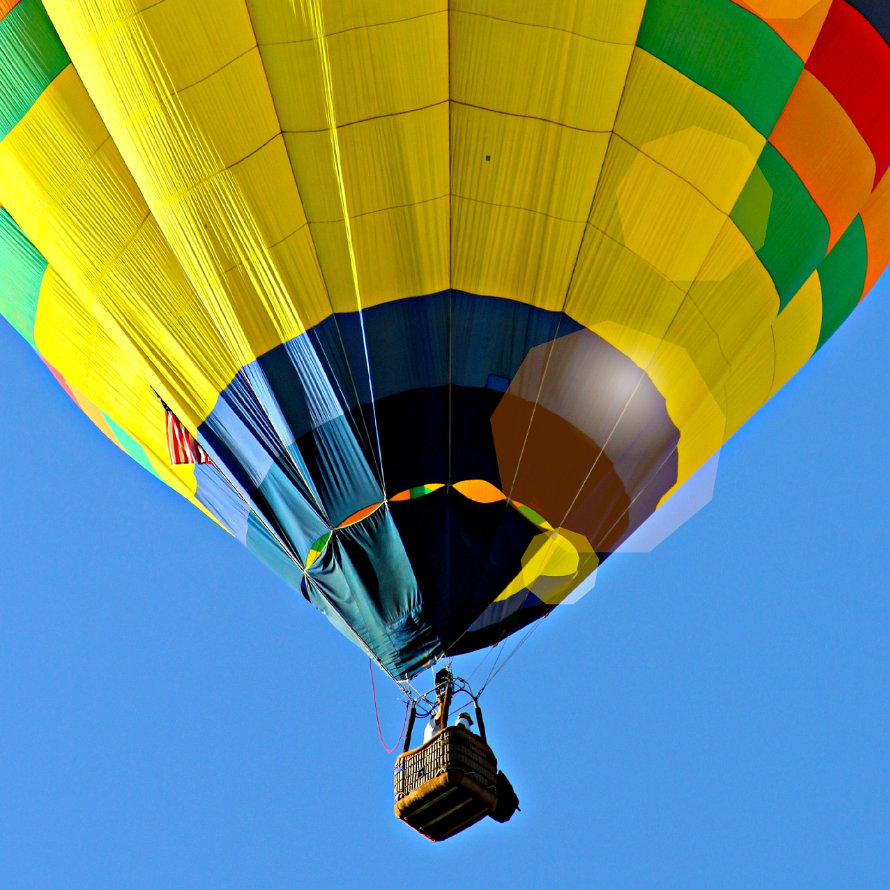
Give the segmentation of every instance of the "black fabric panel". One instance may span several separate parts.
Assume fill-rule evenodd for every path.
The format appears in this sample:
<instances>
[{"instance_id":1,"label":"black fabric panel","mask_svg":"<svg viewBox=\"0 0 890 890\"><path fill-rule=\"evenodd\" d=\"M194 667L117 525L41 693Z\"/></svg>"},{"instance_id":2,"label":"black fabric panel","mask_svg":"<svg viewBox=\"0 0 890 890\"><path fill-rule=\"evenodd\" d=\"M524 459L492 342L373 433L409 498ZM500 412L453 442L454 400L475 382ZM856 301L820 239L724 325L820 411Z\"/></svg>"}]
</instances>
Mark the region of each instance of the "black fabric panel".
<instances>
[{"instance_id":1,"label":"black fabric panel","mask_svg":"<svg viewBox=\"0 0 890 890\"><path fill-rule=\"evenodd\" d=\"M461 637L456 643L446 650L446 654L454 656L471 652L497 644L510 635L548 614L555 606L548 605L543 603L538 606L521 608L502 623L478 631L470 632Z\"/></svg>"},{"instance_id":2,"label":"black fabric panel","mask_svg":"<svg viewBox=\"0 0 890 890\"><path fill-rule=\"evenodd\" d=\"M460 387L443 386L401 393L376 401L376 411L387 493L389 497L416 486L431 483L443 483L484 479L500 489L501 485L491 426L491 416L504 393L491 390ZM453 420L451 431L451 470L449 478L449 431L447 425L449 398ZM362 406L367 423L373 424L371 407Z\"/></svg>"},{"instance_id":3,"label":"black fabric panel","mask_svg":"<svg viewBox=\"0 0 890 890\"><path fill-rule=\"evenodd\" d=\"M538 530L515 510L504 503L482 504L469 500L453 490L442 489L423 497L391 504L390 509L423 598L425 619L445 646L457 638L507 585L520 570L522 557Z\"/></svg>"}]
</instances>

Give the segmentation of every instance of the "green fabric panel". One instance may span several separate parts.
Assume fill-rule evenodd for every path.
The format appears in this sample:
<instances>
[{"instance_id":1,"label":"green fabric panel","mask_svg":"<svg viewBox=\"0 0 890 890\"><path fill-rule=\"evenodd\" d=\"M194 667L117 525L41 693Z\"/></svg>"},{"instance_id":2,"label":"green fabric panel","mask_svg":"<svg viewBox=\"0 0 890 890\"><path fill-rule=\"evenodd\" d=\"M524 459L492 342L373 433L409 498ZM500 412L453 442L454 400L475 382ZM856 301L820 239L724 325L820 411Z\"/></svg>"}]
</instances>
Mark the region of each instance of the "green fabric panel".
<instances>
[{"instance_id":1,"label":"green fabric panel","mask_svg":"<svg viewBox=\"0 0 890 890\"><path fill-rule=\"evenodd\" d=\"M310 548L310 553L314 552L318 553L322 552L330 537L330 533L327 533L316 541Z\"/></svg>"},{"instance_id":2,"label":"green fabric panel","mask_svg":"<svg viewBox=\"0 0 890 890\"><path fill-rule=\"evenodd\" d=\"M867 264L867 245L861 217L857 217L818 268L823 300L822 324L817 350L825 343L854 309L862 297L864 289Z\"/></svg>"},{"instance_id":3,"label":"green fabric panel","mask_svg":"<svg viewBox=\"0 0 890 890\"><path fill-rule=\"evenodd\" d=\"M545 524L546 520L538 513L528 506L523 505L518 508L520 513L536 525L540 526Z\"/></svg>"},{"instance_id":4,"label":"green fabric panel","mask_svg":"<svg viewBox=\"0 0 890 890\"><path fill-rule=\"evenodd\" d=\"M69 63L67 54L39 0L22 0L0 22L0 129L0 140L4 139L24 116L44 90Z\"/></svg>"},{"instance_id":5,"label":"green fabric panel","mask_svg":"<svg viewBox=\"0 0 890 890\"><path fill-rule=\"evenodd\" d=\"M0 312L23 337L35 348L34 333L35 321L40 290L47 262L27 238L6 210L0 210Z\"/></svg>"},{"instance_id":6,"label":"green fabric panel","mask_svg":"<svg viewBox=\"0 0 890 890\"><path fill-rule=\"evenodd\" d=\"M150 461L142 445L111 419L108 415L103 412L103 416L108 423L118 442L125 452L135 461L141 466L153 475L160 478Z\"/></svg>"},{"instance_id":7,"label":"green fabric panel","mask_svg":"<svg viewBox=\"0 0 890 890\"><path fill-rule=\"evenodd\" d=\"M729 0L649 0L638 37L638 45L732 105L764 136L768 136L779 117L803 68L803 62L766 23Z\"/></svg>"},{"instance_id":8,"label":"green fabric panel","mask_svg":"<svg viewBox=\"0 0 890 890\"><path fill-rule=\"evenodd\" d=\"M830 234L828 222L792 168L772 146L767 143L754 170L731 213L731 218L751 244L773 281L779 295L781 312L826 255Z\"/></svg>"}]
</instances>

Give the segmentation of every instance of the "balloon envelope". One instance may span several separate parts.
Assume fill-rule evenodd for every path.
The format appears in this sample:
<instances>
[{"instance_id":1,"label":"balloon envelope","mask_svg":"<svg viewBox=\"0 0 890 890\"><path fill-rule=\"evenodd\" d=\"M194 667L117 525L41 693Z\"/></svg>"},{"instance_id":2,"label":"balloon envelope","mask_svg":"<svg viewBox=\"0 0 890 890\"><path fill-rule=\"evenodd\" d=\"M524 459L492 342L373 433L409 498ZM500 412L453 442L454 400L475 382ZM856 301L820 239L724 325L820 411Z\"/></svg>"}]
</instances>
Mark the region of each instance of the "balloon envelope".
<instances>
[{"instance_id":1,"label":"balloon envelope","mask_svg":"<svg viewBox=\"0 0 890 890\"><path fill-rule=\"evenodd\" d=\"M120 447L235 535L395 677L411 677L436 657L494 644L585 588L599 564L668 499L837 329L890 260L890 18L878 0L649 0L348 2L257 0L147 4L131 0L8 0L0 5L0 311L34 347L89 417ZM196 437L211 462L172 464L168 438L173 422Z\"/></svg>"}]
</instances>

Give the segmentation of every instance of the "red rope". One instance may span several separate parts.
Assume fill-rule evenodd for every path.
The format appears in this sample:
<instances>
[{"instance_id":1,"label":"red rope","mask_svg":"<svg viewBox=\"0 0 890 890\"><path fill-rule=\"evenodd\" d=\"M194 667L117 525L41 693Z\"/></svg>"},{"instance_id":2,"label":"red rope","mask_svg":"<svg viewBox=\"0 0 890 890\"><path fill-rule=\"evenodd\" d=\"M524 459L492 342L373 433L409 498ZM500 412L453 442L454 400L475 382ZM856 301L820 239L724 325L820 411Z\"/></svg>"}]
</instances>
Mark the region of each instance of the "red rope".
<instances>
[{"instance_id":1,"label":"red rope","mask_svg":"<svg viewBox=\"0 0 890 890\"><path fill-rule=\"evenodd\" d=\"M395 744L392 748L387 747L384 741L382 734L377 706L376 691L374 679L372 662L369 657L369 670L371 678L372 692L374 704L375 716L377 724L378 733L383 748L390 754L396 750L404 732L407 724L409 709L409 701L406 699L406 707L405 716L402 728Z\"/></svg>"}]
</instances>

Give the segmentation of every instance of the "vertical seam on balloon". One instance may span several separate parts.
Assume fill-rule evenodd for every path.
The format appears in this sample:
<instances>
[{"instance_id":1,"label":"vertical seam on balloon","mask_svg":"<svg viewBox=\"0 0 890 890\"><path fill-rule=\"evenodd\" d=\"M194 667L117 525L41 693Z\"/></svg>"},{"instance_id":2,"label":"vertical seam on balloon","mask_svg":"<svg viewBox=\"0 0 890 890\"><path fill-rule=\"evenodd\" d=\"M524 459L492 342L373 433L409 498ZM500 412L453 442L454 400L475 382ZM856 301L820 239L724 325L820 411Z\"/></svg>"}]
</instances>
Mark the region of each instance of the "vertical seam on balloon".
<instances>
[{"instance_id":1,"label":"vertical seam on balloon","mask_svg":"<svg viewBox=\"0 0 890 890\"><path fill-rule=\"evenodd\" d=\"M372 375L363 315L359 283L340 156L339 142L333 104L333 86L324 28L324 22L319 0L301 0L301 7L305 18L308 9L310 21L316 36L316 44L322 68L325 96L325 110L328 122L335 171L344 219L348 247L359 321L368 374L368 384L377 443L383 493L386 498L386 487ZM395 651L399 651L386 625L381 622L381 628ZM375 654L369 651L369 657L374 658L385 672L389 674Z\"/></svg>"},{"instance_id":2,"label":"vertical seam on balloon","mask_svg":"<svg viewBox=\"0 0 890 890\"><path fill-rule=\"evenodd\" d=\"M448 458L446 497L446 521L445 525L447 561L446 566L449 591L451 584L451 569L453 557L450 512L451 487L453 480L453 461L454 457L453 432L454 411L453 396L454 293L454 258L453 215L454 199L453 192L452 95L452 1L448 0L447 7L447 72L448 94L448 185L449 193L448 212L449 216L448 227L449 270L448 293L448 419L447 436Z\"/></svg>"},{"instance_id":3,"label":"vertical seam on balloon","mask_svg":"<svg viewBox=\"0 0 890 890\"><path fill-rule=\"evenodd\" d=\"M333 84L322 10L318 0L301 0L304 16L308 9L310 22L316 37L316 45L322 70L326 114L334 168L343 215L343 219L359 322L368 376L368 383L372 415L374 420L374 429L380 463L380 473L384 498L386 494L386 483L370 359L362 309L362 301L342 167L333 96Z\"/></svg>"},{"instance_id":4,"label":"vertical seam on balloon","mask_svg":"<svg viewBox=\"0 0 890 890\"><path fill-rule=\"evenodd\" d=\"M293 160L281 124L281 120L276 101L267 75L266 79L269 84L269 94L275 113L280 135L290 164L293 183L301 204L303 211L316 265L331 309L331 316L340 344L344 364L348 372L360 418L369 452L374 460L376 470L382 488L382 469L373 450L370 433L363 413L360 409L361 401L353 372L349 360L336 312L335 312L324 270L319 260L311 223L308 219L296 175ZM349 401L338 377L335 373L326 375L329 381L333 378L333 382L340 394L344 409L344 414L351 426L355 424L352 413L348 408ZM254 41L265 74L266 70L265 59L257 38L253 18L249 4L245 2L245 11L253 33ZM334 367L322 342L319 338L313 348L320 350L329 368Z\"/></svg>"}]
</instances>

